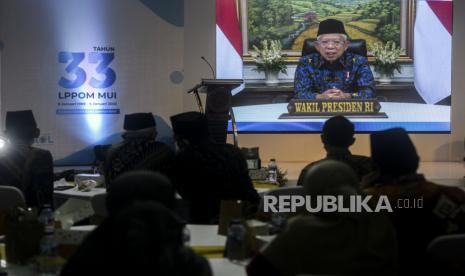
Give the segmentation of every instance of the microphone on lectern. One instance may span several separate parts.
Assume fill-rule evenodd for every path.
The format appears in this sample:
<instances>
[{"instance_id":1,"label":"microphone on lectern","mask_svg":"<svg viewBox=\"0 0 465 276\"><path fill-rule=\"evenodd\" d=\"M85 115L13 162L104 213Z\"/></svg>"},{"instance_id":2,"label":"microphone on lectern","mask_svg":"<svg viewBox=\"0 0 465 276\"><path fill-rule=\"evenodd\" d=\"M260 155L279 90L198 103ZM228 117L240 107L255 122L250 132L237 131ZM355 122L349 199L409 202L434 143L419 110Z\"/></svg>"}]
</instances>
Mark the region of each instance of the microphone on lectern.
<instances>
[{"instance_id":1,"label":"microphone on lectern","mask_svg":"<svg viewBox=\"0 0 465 276\"><path fill-rule=\"evenodd\" d=\"M212 72L214 80L215 78L216 80L216 74L213 68L206 58L203 56L201 56L201 58L204 62L208 63L207 64L210 68Z\"/></svg>"}]
</instances>

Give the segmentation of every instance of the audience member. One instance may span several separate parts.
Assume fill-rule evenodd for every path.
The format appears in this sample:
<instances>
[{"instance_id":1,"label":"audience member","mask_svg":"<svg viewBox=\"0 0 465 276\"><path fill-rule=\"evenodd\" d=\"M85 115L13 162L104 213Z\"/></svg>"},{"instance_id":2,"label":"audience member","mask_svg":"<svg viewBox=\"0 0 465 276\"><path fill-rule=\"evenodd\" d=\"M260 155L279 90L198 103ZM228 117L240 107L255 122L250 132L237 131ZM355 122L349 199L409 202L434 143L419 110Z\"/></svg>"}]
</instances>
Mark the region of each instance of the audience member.
<instances>
[{"instance_id":1,"label":"audience member","mask_svg":"<svg viewBox=\"0 0 465 276\"><path fill-rule=\"evenodd\" d=\"M396 271L397 250L395 240L395 230L387 217L384 213L354 212L338 212L326 213L322 211L316 213L300 215L290 219L286 228L251 261L247 268L248 275L280 275L289 276L309 274L328 275L395 275ZM302 179L305 191L311 198L312 206L316 206L316 197L328 195L342 196L346 204L351 196L361 195L358 191L359 183L357 176L349 166L339 161L329 160L324 160L308 169Z\"/></svg>"},{"instance_id":2,"label":"audience member","mask_svg":"<svg viewBox=\"0 0 465 276\"><path fill-rule=\"evenodd\" d=\"M112 146L108 151L104 167L105 182L108 189L111 189L111 185L114 179L121 174L133 170L147 170L165 172L170 161L174 157L174 152L170 147L163 143L155 141L157 135L156 124L152 113L135 113L126 115L124 121L124 128L126 131L122 136L124 140L119 144Z\"/></svg>"},{"instance_id":3,"label":"audience member","mask_svg":"<svg viewBox=\"0 0 465 276\"><path fill-rule=\"evenodd\" d=\"M126 207L129 204L134 201L156 201L173 210L175 206L175 190L170 180L165 176L159 173L150 171L132 171L123 174L120 176L113 182L112 189L108 191L106 198L106 208L109 215L115 214Z\"/></svg>"},{"instance_id":4,"label":"audience member","mask_svg":"<svg viewBox=\"0 0 465 276\"><path fill-rule=\"evenodd\" d=\"M303 177L307 171L314 165L324 160L334 160L341 161L349 165L356 173L360 179L365 175L372 171L373 168L371 159L369 157L358 155L354 155L349 151L349 147L355 142L354 133L354 125L347 119L343 116L338 115L329 119L324 124L321 136L321 140L327 153L326 158L309 164L302 171L299 177L298 185L303 185Z\"/></svg>"},{"instance_id":5,"label":"audience member","mask_svg":"<svg viewBox=\"0 0 465 276\"><path fill-rule=\"evenodd\" d=\"M417 173L419 162L419 157L413 144L405 130L401 128L395 128L371 134L371 152L373 161L378 167L377 171L366 177L363 184L367 187L366 192L377 197L383 195L387 195L393 207L392 220L397 230L399 249L399 255L400 275L429 275L432 271L427 260L426 249L429 242L437 236L465 231L465 194L460 188L443 186L427 181L423 175Z\"/></svg>"},{"instance_id":6,"label":"audience member","mask_svg":"<svg viewBox=\"0 0 465 276\"><path fill-rule=\"evenodd\" d=\"M186 112L171 117L171 121L176 140L180 151L175 158L169 175L181 197L189 202L190 208L190 222L195 223L215 223L218 219L221 200L244 200L258 206L259 197L250 179L246 162L240 150L229 144L218 144L211 142L209 138L207 120L204 114L196 112Z\"/></svg>"},{"instance_id":7,"label":"audience member","mask_svg":"<svg viewBox=\"0 0 465 276\"><path fill-rule=\"evenodd\" d=\"M166 177L158 173L147 171L136 171L126 173L116 178L106 200L109 216L85 239L76 252L69 260L60 275L141 275L145 274L164 275L211 275L209 264L203 257L199 256L183 245L183 224L180 220L172 211L174 204L174 188Z\"/></svg>"},{"instance_id":8,"label":"audience member","mask_svg":"<svg viewBox=\"0 0 465 276\"><path fill-rule=\"evenodd\" d=\"M25 197L27 206L32 207L40 207L45 204L52 204L53 194L53 159L50 151L32 147L34 139L38 137L40 133L31 110L25 110L21 111L11 111L6 113L5 134L9 142L0 150L0 185L7 185L16 187L22 191Z\"/></svg>"}]
</instances>

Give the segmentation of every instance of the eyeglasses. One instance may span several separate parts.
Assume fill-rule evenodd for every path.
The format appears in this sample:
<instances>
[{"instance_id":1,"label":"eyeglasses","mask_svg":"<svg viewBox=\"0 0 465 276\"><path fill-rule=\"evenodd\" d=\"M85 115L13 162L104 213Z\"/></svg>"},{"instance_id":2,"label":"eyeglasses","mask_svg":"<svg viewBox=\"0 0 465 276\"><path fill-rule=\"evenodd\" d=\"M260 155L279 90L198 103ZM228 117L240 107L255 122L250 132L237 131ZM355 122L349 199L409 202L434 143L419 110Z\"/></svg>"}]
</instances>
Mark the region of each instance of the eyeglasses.
<instances>
[{"instance_id":1,"label":"eyeglasses","mask_svg":"<svg viewBox=\"0 0 465 276\"><path fill-rule=\"evenodd\" d=\"M322 41L318 41L318 42L321 46L326 47L330 45L331 44L335 46L336 47L340 47L344 45L345 41L335 40L320 40Z\"/></svg>"}]
</instances>

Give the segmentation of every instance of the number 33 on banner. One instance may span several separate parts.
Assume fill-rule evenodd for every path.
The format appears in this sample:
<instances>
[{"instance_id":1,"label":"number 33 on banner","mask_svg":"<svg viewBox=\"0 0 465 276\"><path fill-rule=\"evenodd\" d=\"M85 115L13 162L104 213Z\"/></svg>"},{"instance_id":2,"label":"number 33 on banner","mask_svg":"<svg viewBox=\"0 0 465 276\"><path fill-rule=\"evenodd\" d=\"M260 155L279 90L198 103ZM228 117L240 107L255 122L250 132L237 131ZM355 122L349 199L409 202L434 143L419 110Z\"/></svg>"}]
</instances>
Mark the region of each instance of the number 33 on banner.
<instances>
[{"instance_id":1,"label":"number 33 on banner","mask_svg":"<svg viewBox=\"0 0 465 276\"><path fill-rule=\"evenodd\" d=\"M67 63L65 70L68 74L76 76L74 78L70 79L63 77L60 78L59 83L61 87L69 89L73 88L77 88L81 86L86 82L87 76L86 71L79 66L85 58L85 52L59 52L58 57L59 63ZM95 70L96 73L106 77L102 80L92 77L89 82L89 85L94 88L107 88L114 84L116 77L114 70L108 67L114 58L114 53L90 52L88 54L88 62L91 64L98 64Z\"/></svg>"}]
</instances>

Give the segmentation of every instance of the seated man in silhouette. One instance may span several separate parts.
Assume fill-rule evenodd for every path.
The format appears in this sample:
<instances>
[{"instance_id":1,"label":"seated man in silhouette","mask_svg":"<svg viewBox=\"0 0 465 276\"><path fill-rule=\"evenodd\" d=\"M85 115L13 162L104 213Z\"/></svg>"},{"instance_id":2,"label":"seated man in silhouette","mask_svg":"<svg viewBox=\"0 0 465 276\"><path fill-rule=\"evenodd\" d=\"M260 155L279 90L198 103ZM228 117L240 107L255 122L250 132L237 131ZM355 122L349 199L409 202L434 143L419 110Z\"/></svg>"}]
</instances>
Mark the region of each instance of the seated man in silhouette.
<instances>
[{"instance_id":1,"label":"seated man in silhouette","mask_svg":"<svg viewBox=\"0 0 465 276\"><path fill-rule=\"evenodd\" d=\"M418 174L419 157L413 144L405 130L401 128L394 128L371 134L371 151L372 159L377 167L376 171L364 178L365 192L376 197L386 195L393 206L392 220L396 228L399 247L399 275L435 275L447 273L431 273L426 248L433 239L441 235L465 232L465 193L458 187L451 187L439 185L426 180L422 174Z\"/></svg>"},{"instance_id":2,"label":"seated man in silhouette","mask_svg":"<svg viewBox=\"0 0 465 276\"><path fill-rule=\"evenodd\" d=\"M303 185L303 178L307 170L308 170L313 166L323 160L336 160L344 162L352 168L356 173L360 180L365 175L372 171L373 167L370 157L354 155L349 151L349 147L355 142L354 133L354 125L348 119L343 116L336 116L327 120L324 125L321 136L322 142L327 153L326 158L312 163L306 166L302 171L299 177L298 185Z\"/></svg>"},{"instance_id":3,"label":"seated man in silhouette","mask_svg":"<svg viewBox=\"0 0 465 276\"><path fill-rule=\"evenodd\" d=\"M11 111L6 113L5 134L9 141L0 152L0 185L7 185L16 187L22 191L25 197L27 206L32 207L40 207L45 204L52 204L53 198L53 158L49 151L33 147L34 139L38 137L40 133L31 110L26 110L22 111Z\"/></svg>"},{"instance_id":4,"label":"seated man in silhouette","mask_svg":"<svg viewBox=\"0 0 465 276\"><path fill-rule=\"evenodd\" d=\"M397 252L394 227L385 213L365 212L344 212L340 211L326 212L321 208L313 213L308 213L292 218L284 230L269 244L258 253L247 267L248 276L263 275L283 276L304 275L396 275ZM348 207L351 196L361 195L359 188L359 180L351 168L342 162L331 160L325 160L308 169L303 177L303 186L306 195L310 196L310 203L315 209L319 196L337 196L339 201L343 198L344 205Z\"/></svg>"},{"instance_id":5,"label":"seated man in silhouette","mask_svg":"<svg viewBox=\"0 0 465 276\"><path fill-rule=\"evenodd\" d=\"M181 275L210 276L211 272L209 265L205 258L196 254L188 247L184 246L185 238L183 234L184 223L174 214L173 210L175 203L175 191L169 179L159 173L148 171L132 171L118 176L113 183L106 197L106 207L109 215L93 232L88 235L67 263L61 272L62 276L79 275Z\"/></svg>"},{"instance_id":6,"label":"seated man in silhouette","mask_svg":"<svg viewBox=\"0 0 465 276\"><path fill-rule=\"evenodd\" d=\"M349 45L346 31L342 22L334 19L328 19L320 22L315 45L318 52L305 56L300 59L295 73L294 82L295 98L300 99L367 99L374 98L374 78L366 57L346 51Z\"/></svg>"},{"instance_id":7,"label":"seated man in silhouette","mask_svg":"<svg viewBox=\"0 0 465 276\"><path fill-rule=\"evenodd\" d=\"M123 142L113 146L108 150L104 166L105 181L107 188L111 189L111 183L117 176L125 172L133 170L147 170L165 172L168 164L175 154L170 147L163 143L155 140L157 135L156 124L154 117L152 113L134 113L125 115L124 122L124 128L126 132L122 134Z\"/></svg>"},{"instance_id":8,"label":"seated man in silhouette","mask_svg":"<svg viewBox=\"0 0 465 276\"><path fill-rule=\"evenodd\" d=\"M229 144L216 144L209 139L206 115L196 112L186 112L171 117L171 121L176 140L180 151L175 158L169 175L176 189L183 199L189 202L190 212L190 222L195 223L207 224L217 222L218 218L221 200L245 200L256 206L259 201L259 197L250 179L246 162L240 150Z\"/></svg>"}]
</instances>

